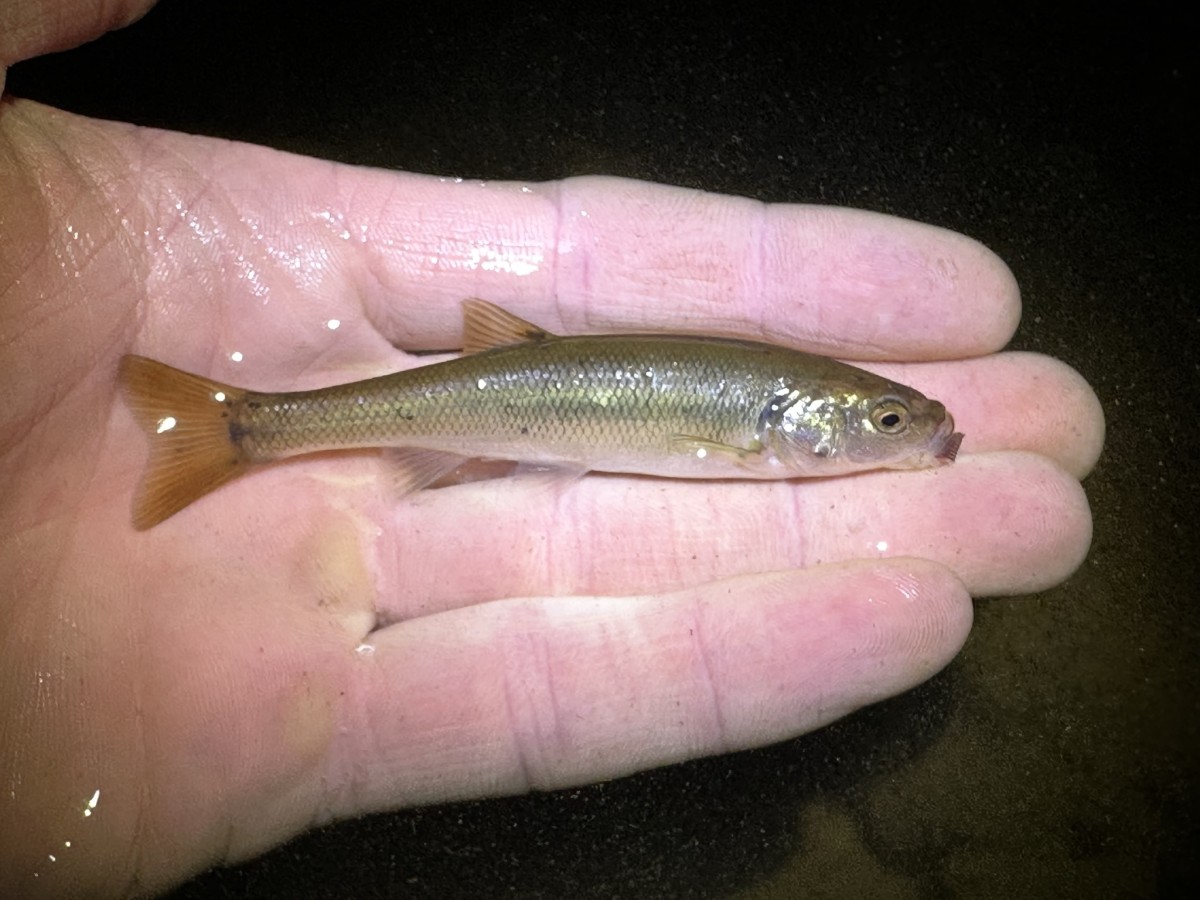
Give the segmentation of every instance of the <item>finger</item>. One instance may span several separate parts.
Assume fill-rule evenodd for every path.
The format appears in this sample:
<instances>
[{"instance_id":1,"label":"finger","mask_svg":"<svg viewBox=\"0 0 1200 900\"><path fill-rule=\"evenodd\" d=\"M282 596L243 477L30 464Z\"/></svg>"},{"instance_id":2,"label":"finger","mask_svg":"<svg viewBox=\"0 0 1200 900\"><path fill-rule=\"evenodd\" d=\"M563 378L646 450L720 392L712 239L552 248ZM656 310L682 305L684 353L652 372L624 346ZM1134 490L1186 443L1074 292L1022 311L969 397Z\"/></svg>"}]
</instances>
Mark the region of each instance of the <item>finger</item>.
<instances>
[{"instance_id":1,"label":"finger","mask_svg":"<svg viewBox=\"0 0 1200 900\"><path fill-rule=\"evenodd\" d=\"M547 328L568 332L677 328L767 337L807 349L857 358L932 358L968 356L995 350L1008 341L1019 317L1018 293L1007 267L981 245L951 232L890 217L846 209L776 204L611 178L580 178L542 185L460 183L390 175L391 190L361 191L360 196L386 196L390 202L352 211L364 218L369 243L379 254L380 284L367 298L373 321L400 346L451 346L458 333L457 302L466 294L512 305ZM347 176L369 182L384 176L362 171Z\"/></svg>"},{"instance_id":2,"label":"finger","mask_svg":"<svg viewBox=\"0 0 1200 900\"><path fill-rule=\"evenodd\" d=\"M975 596L1029 593L1056 584L1078 567L1091 540L1091 514L1079 483L1041 456L1007 453L965 457L952 467L926 472L884 472L796 483L696 483L592 476L559 491L525 487L520 478L430 492L395 508L381 548L385 583L404 583L405 592L381 591L380 615L390 621L436 612L451 606L509 596L668 591L733 576L863 558L920 556L950 567Z\"/></svg>"},{"instance_id":3,"label":"finger","mask_svg":"<svg viewBox=\"0 0 1200 900\"><path fill-rule=\"evenodd\" d=\"M355 661L327 769L319 773L328 786L330 813L342 816L407 804L556 788L613 777L685 759L770 743L816 728L864 705L909 689L946 665L964 642L973 616L968 593L945 569L922 560L891 560L777 573L708 584L667 596L553 598L503 601L408 622L374 633Z\"/></svg>"},{"instance_id":4,"label":"finger","mask_svg":"<svg viewBox=\"0 0 1200 900\"><path fill-rule=\"evenodd\" d=\"M460 300L469 295L486 296L557 330L687 329L755 335L853 359L969 357L1005 344L1019 316L1019 297L1010 273L994 255L968 238L928 226L855 210L777 205L617 179L587 178L543 185L479 184L341 166L256 147L93 121L19 101L5 111L4 126L29 154L61 157L113 195L146 197L145 204L130 205L114 247L145 243L139 350L239 383L320 370L373 369L397 362L388 342L411 349L449 348L461 341Z\"/></svg>"},{"instance_id":5,"label":"finger","mask_svg":"<svg viewBox=\"0 0 1200 900\"><path fill-rule=\"evenodd\" d=\"M129 207L122 238L146 243L142 350L189 365L236 357L244 374L360 362L369 351L385 356L384 340L409 349L451 349L461 340L460 300L474 294L509 306L549 328L565 331L683 328L763 336L809 349L858 358L929 358L973 356L1005 344L1019 316L1018 292L1006 266L980 244L948 231L876 214L825 207L778 205L618 179L585 178L538 185L473 183L343 166L246 145L95 122L27 103L12 105L6 115L30 121L19 138L29 144L53 135L53 150L102 183L110 194L144 197L146 204Z\"/></svg>"}]
</instances>

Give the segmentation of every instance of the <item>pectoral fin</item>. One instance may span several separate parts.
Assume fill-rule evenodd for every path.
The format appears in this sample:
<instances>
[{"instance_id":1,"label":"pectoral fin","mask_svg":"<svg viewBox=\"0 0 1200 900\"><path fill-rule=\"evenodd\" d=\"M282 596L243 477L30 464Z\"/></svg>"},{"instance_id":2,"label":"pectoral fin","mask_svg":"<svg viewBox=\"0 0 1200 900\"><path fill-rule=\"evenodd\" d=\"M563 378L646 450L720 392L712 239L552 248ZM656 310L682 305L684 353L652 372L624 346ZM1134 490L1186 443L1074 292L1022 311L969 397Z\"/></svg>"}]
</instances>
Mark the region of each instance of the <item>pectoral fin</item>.
<instances>
[{"instance_id":1,"label":"pectoral fin","mask_svg":"<svg viewBox=\"0 0 1200 900\"><path fill-rule=\"evenodd\" d=\"M740 447L693 435L676 434L670 439L673 449L703 458L713 456L735 462L740 465L749 465L759 458L762 450L761 445L756 441L753 447Z\"/></svg>"}]
</instances>

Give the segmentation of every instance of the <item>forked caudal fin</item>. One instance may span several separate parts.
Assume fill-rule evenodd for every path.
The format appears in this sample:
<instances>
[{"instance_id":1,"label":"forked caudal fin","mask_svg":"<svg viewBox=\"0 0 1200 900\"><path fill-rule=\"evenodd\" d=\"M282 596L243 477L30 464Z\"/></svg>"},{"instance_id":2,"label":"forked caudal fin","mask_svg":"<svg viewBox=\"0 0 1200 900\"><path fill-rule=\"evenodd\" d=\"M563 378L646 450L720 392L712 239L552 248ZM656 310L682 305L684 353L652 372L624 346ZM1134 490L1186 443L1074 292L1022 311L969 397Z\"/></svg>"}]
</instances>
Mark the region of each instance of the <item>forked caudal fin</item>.
<instances>
[{"instance_id":1,"label":"forked caudal fin","mask_svg":"<svg viewBox=\"0 0 1200 900\"><path fill-rule=\"evenodd\" d=\"M149 529L244 470L249 461L230 433L234 412L246 391L185 372L142 356L126 355L120 362L119 380L128 405L150 442L149 460L133 504L133 525L140 530Z\"/></svg>"}]
</instances>

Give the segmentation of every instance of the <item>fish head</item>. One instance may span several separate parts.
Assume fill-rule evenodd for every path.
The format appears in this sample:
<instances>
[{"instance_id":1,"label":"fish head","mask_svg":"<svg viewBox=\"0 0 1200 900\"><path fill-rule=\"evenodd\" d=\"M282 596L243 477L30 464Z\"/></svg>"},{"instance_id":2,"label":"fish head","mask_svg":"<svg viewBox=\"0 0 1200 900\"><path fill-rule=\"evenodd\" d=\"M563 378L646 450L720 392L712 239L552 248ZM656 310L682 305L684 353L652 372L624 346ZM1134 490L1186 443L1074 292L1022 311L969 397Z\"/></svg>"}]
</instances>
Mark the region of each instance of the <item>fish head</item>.
<instances>
[{"instance_id":1,"label":"fish head","mask_svg":"<svg viewBox=\"0 0 1200 900\"><path fill-rule=\"evenodd\" d=\"M816 396L801 396L774 405L778 413L766 441L771 444L775 457L798 474L836 474L885 468L912 469L941 466L954 460L964 435L956 432L954 420L943 404L905 386L886 382L866 392L858 385Z\"/></svg>"},{"instance_id":2,"label":"fish head","mask_svg":"<svg viewBox=\"0 0 1200 900\"><path fill-rule=\"evenodd\" d=\"M912 389L865 401L852 413L847 438L847 454L851 459L882 468L903 469L931 468L954 462L964 435L955 431L954 419L941 402L927 398Z\"/></svg>"}]
</instances>

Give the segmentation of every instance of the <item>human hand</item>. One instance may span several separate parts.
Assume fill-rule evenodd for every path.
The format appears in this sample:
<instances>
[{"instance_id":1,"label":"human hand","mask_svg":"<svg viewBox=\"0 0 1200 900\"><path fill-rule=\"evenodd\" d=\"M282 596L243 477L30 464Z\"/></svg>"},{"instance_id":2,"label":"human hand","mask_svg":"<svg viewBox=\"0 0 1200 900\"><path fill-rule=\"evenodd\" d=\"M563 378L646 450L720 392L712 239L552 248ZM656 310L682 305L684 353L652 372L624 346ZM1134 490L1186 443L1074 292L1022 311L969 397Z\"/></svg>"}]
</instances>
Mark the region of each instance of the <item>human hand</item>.
<instances>
[{"instance_id":1,"label":"human hand","mask_svg":"<svg viewBox=\"0 0 1200 900\"><path fill-rule=\"evenodd\" d=\"M0 772L0 894L158 891L204 866L249 857L315 823L397 806L567 786L796 735L922 681L953 657L971 624L970 595L1036 591L1066 578L1086 552L1091 524L1079 483L1099 451L1103 423L1093 394L1070 369L1035 354L999 354L1019 315L1016 291L1004 266L975 242L936 229L850 210L778 206L603 178L544 185L484 185L343 167L257 148L91 121L11 99L0 105L0 366L10 394L0 413ZM735 332L854 359L946 402L967 437L958 463L941 469L792 483L694 483L591 475L561 491L527 478L482 482L391 502L371 454L306 459L262 470L141 534L130 526L130 504L147 448L115 385L117 359L131 350L255 389L307 388L421 363L404 350L453 347L459 337L459 300L482 295L559 332L684 329Z\"/></svg>"}]
</instances>

